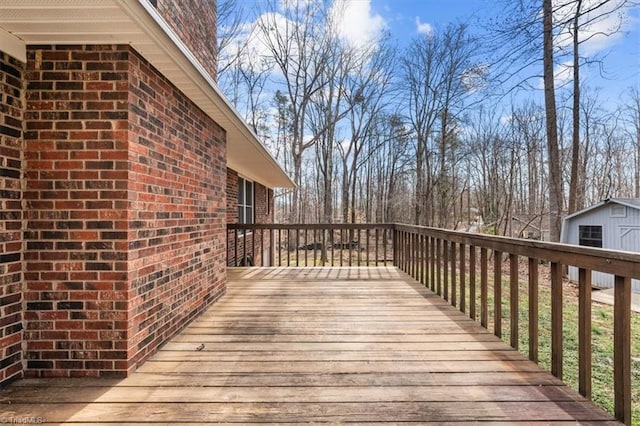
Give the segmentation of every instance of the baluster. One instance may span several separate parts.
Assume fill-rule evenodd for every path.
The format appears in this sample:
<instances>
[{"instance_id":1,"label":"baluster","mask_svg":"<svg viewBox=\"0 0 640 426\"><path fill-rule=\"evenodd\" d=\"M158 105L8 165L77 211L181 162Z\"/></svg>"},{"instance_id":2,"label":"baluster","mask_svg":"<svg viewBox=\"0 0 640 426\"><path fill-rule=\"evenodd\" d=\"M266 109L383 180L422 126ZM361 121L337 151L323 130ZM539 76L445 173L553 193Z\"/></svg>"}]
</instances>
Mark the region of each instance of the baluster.
<instances>
[{"instance_id":1,"label":"baluster","mask_svg":"<svg viewBox=\"0 0 640 426\"><path fill-rule=\"evenodd\" d=\"M466 259L465 261L466 253L466 246L461 242L459 247L460 257L460 308L461 312L466 313Z\"/></svg>"},{"instance_id":2,"label":"baluster","mask_svg":"<svg viewBox=\"0 0 640 426\"><path fill-rule=\"evenodd\" d=\"M431 291L436 291L436 255L437 251L435 239L434 237L429 237L429 243L430 247L429 251L430 257L430 287Z\"/></svg>"},{"instance_id":3,"label":"baluster","mask_svg":"<svg viewBox=\"0 0 640 426\"><path fill-rule=\"evenodd\" d=\"M476 247L472 245L469 248L469 305L470 317L475 321L477 317L476 310Z\"/></svg>"},{"instance_id":4,"label":"baluster","mask_svg":"<svg viewBox=\"0 0 640 426\"><path fill-rule=\"evenodd\" d=\"M238 266L238 251L239 237L239 233L237 228L233 231L235 231L234 250L234 257L233 266Z\"/></svg>"},{"instance_id":5,"label":"baluster","mask_svg":"<svg viewBox=\"0 0 640 426\"><path fill-rule=\"evenodd\" d=\"M488 256L486 248L482 247L480 251L481 283L480 307L481 311L481 325L486 328L488 327L488 264Z\"/></svg>"},{"instance_id":6,"label":"baluster","mask_svg":"<svg viewBox=\"0 0 640 426\"><path fill-rule=\"evenodd\" d=\"M517 350L519 347L519 283L518 256L514 254L509 254L510 268L510 340L511 346Z\"/></svg>"},{"instance_id":7,"label":"baluster","mask_svg":"<svg viewBox=\"0 0 640 426\"><path fill-rule=\"evenodd\" d=\"M369 266L370 258L369 252L370 248L369 245L370 243L369 228L365 229L366 234L365 241L365 245L366 249L365 250L366 262L366 266Z\"/></svg>"},{"instance_id":8,"label":"baluster","mask_svg":"<svg viewBox=\"0 0 640 426\"><path fill-rule=\"evenodd\" d=\"M592 353L591 312L592 302L591 297L592 289L591 284L592 272L583 268L579 268L578 273L579 295L579 318L578 322L579 342L579 392L587 398L591 399L592 371Z\"/></svg>"},{"instance_id":9,"label":"baluster","mask_svg":"<svg viewBox=\"0 0 640 426\"><path fill-rule=\"evenodd\" d=\"M443 264L442 268L443 272L443 289L444 299L449 302L449 281L448 283L449 277L449 243L446 239L442 241L443 247L442 245L443 257Z\"/></svg>"},{"instance_id":10,"label":"baluster","mask_svg":"<svg viewBox=\"0 0 640 426\"><path fill-rule=\"evenodd\" d=\"M539 260L534 258L528 258L528 278L529 300L529 359L537 363L538 359L539 323L538 284L538 268Z\"/></svg>"},{"instance_id":11,"label":"baluster","mask_svg":"<svg viewBox=\"0 0 640 426\"><path fill-rule=\"evenodd\" d=\"M457 247L454 241L450 243L451 258L450 262L451 268L451 305L456 307L457 301L457 296L456 292L457 284L456 269L457 265L456 262L457 256L456 249Z\"/></svg>"},{"instance_id":12,"label":"baluster","mask_svg":"<svg viewBox=\"0 0 640 426\"><path fill-rule=\"evenodd\" d=\"M502 338L502 252L494 250L493 254L494 258L494 334L498 337Z\"/></svg>"},{"instance_id":13,"label":"baluster","mask_svg":"<svg viewBox=\"0 0 640 426\"><path fill-rule=\"evenodd\" d=\"M561 264L552 261L551 266L551 370L552 374L562 380L563 374L562 368L563 356L563 317L562 319L563 304L562 277Z\"/></svg>"},{"instance_id":14,"label":"baluster","mask_svg":"<svg viewBox=\"0 0 640 426\"><path fill-rule=\"evenodd\" d=\"M436 269L437 281L437 294L441 296L442 296L442 275L441 271L442 267L441 262L441 241L438 237L436 240L436 263L437 271Z\"/></svg>"}]
</instances>

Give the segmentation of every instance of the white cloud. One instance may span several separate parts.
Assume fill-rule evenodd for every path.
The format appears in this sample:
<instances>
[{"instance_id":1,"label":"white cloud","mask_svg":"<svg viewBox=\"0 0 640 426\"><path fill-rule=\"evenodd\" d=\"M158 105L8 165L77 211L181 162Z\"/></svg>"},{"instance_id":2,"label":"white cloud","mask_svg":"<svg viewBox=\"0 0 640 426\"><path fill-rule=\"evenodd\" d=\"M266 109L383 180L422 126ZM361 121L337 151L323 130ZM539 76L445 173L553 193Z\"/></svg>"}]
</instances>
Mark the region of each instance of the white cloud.
<instances>
[{"instance_id":1,"label":"white cloud","mask_svg":"<svg viewBox=\"0 0 640 426\"><path fill-rule=\"evenodd\" d=\"M569 83L573 78L573 61L568 61L557 64L554 69L554 84L556 89L561 87Z\"/></svg>"},{"instance_id":2,"label":"white cloud","mask_svg":"<svg viewBox=\"0 0 640 426\"><path fill-rule=\"evenodd\" d=\"M306 7L307 5L311 4L315 1L313 0L280 0L279 3L279 9L284 11L289 10L293 10Z\"/></svg>"},{"instance_id":3,"label":"white cloud","mask_svg":"<svg viewBox=\"0 0 640 426\"><path fill-rule=\"evenodd\" d=\"M614 0L604 3L600 0L584 0L581 8L583 15L580 19L579 39L581 43L580 50L582 56L592 57L616 44L624 35L623 31L625 24L630 21L629 13L631 9L627 6L621 7L625 0ZM564 7L556 7L555 22L570 22L575 14L575 1ZM556 38L556 45L570 51L572 42L571 26L567 26Z\"/></svg>"},{"instance_id":4,"label":"white cloud","mask_svg":"<svg viewBox=\"0 0 640 426\"><path fill-rule=\"evenodd\" d=\"M416 16L415 20L416 24L416 30L418 34L423 34L428 36L432 35L433 31L433 28L431 24L421 22L420 18Z\"/></svg>"},{"instance_id":5,"label":"white cloud","mask_svg":"<svg viewBox=\"0 0 640 426\"><path fill-rule=\"evenodd\" d=\"M382 30L386 28L387 24L383 17L378 14L372 14L371 7L371 0L361 0L357 1L341 0L335 0L331 8L331 15L336 26L339 36L355 47L361 47L374 42Z\"/></svg>"}]
</instances>

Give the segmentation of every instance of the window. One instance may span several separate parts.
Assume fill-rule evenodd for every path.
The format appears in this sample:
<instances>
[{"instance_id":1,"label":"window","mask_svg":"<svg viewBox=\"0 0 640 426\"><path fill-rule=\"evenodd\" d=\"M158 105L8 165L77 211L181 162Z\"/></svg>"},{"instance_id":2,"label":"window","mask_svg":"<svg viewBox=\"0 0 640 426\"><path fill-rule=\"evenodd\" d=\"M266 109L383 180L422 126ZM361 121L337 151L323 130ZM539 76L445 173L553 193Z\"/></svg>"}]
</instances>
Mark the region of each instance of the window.
<instances>
[{"instance_id":1,"label":"window","mask_svg":"<svg viewBox=\"0 0 640 426\"><path fill-rule=\"evenodd\" d=\"M238 177L238 223L243 224L252 224L254 221L254 183L243 178Z\"/></svg>"},{"instance_id":2,"label":"window","mask_svg":"<svg viewBox=\"0 0 640 426\"><path fill-rule=\"evenodd\" d=\"M612 206L611 207L611 217L618 218L624 218L627 216L626 211L626 207L622 205L614 205Z\"/></svg>"},{"instance_id":3,"label":"window","mask_svg":"<svg viewBox=\"0 0 640 426\"><path fill-rule=\"evenodd\" d=\"M586 246L602 248L602 226L584 225L579 225L579 245Z\"/></svg>"}]
</instances>

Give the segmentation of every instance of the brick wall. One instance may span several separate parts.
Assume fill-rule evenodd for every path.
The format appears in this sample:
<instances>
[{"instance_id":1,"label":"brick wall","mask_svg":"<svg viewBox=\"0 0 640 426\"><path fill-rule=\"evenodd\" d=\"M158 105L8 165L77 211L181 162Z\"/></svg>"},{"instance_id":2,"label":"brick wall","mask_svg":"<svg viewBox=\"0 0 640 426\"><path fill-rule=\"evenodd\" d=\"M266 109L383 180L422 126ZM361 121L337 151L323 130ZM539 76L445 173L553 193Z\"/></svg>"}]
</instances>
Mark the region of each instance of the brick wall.
<instances>
[{"instance_id":1,"label":"brick wall","mask_svg":"<svg viewBox=\"0 0 640 426\"><path fill-rule=\"evenodd\" d=\"M25 275L27 370L28 376L125 376L159 346L224 292L225 276L225 183L226 177L224 131L177 90L128 46L35 46L28 49L26 133L26 270Z\"/></svg>"},{"instance_id":2,"label":"brick wall","mask_svg":"<svg viewBox=\"0 0 640 426\"><path fill-rule=\"evenodd\" d=\"M128 160L127 156L128 100L128 46L104 46L84 47L72 46L35 46L27 50L27 101L25 141L26 145L26 234L25 310L26 374L30 376L68 376L97 375L127 369L128 268L127 257Z\"/></svg>"},{"instance_id":3,"label":"brick wall","mask_svg":"<svg viewBox=\"0 0 640 426\"><path fill-rule=\"evenodd\" d=\"M226 272L225 266L226 162L225 133L220 127L192 104L142 59L132 54L131 107L129 142L130 146L131 188L130 197L133 202L130 213L131 225L130 257L131 291L131 313L130 335L135 361L141 360L222 294L225 290Z\"/></svg>"},{"instance_id":4,"label":"brick wall","mask_svg":"<svg viewBox=\"0 0 640 426\"><path fill-rule=\"evenodd\" d=\"M216 46L217 35L216 18L216 0L157 0L156 7L160 14L168 23L211 76L215 79L217 75Z\"/></svg>"},{"instance_id":5,"label":"brick wall","mask_svg":"<svg viewBox=\"0 0 640 426\"><path fill-rule=\"evenodd\" d=\"M24 71L22 64L0 51L0 388L6 383L22 375L22 319L22 256L23 250L22 219L22 170L23 148L22 128L24 95L23 79Z\"/></svg>"},{"instance_id":6,"label":"brick wall","mask_svg":"<svg viewBox=\"0 0 640 426\"><path fill-rule=\"evenodd\" d=\"M263 265L263 252L270 247L270 236L269 232L258 231L245 237L241 235L238 239L233 231L227 234L227 266L237 266L242 264L244 258L250 254L254 264L259 266ZM273 191L260 183L254 181L254 197L255 223L260 224L273 223ZM226 191L227 195L227 206L226 217L227 223L238 223L238 218L237 208L238 204L238 173L231 169L227 169Z\"/></svg>"}]
</instances>

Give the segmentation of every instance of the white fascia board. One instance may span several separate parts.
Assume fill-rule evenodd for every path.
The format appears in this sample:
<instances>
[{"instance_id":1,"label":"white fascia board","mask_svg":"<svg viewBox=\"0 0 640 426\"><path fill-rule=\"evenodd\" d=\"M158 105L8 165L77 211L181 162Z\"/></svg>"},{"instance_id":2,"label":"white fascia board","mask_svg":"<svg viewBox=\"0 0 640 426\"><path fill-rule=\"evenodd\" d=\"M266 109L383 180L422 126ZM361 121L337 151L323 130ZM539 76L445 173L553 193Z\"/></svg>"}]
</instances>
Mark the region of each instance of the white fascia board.
<instances>
[{"instance_id":1,"label":"white fascia board","mask_svg":"<svg viewBox=\"0 0 640 426\"><path fill-rule=\"evenodd\" d=\"M3 51L15 58L21 62L25 63L27 62L26 53L26 43L22 40L0 27L0 51Z\"/></svg>"}]
</instances>

